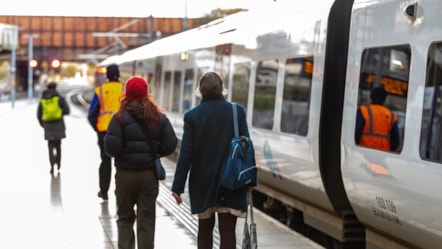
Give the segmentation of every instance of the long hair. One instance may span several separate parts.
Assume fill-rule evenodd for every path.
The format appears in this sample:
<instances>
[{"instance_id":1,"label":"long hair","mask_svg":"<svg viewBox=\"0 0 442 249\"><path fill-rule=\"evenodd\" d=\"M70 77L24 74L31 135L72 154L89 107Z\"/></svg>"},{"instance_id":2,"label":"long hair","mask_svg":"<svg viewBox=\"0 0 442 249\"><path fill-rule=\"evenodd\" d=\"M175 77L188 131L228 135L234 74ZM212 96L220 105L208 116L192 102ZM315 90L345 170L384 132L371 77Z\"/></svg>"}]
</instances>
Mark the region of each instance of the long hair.
<instances>
[{"instance_id":1,"label":"long hair","mask_svg":"<svg viewBox=\"0 0 442 249\"><path fill-rule=\"evenodd\" d=\"M156 127L159 123L160 116L160 112L162 112L162 109L157 106L154 101L154 97L153 96L149 94L147 98L141 100L144 108L143 119L145 124L148 129L152 129ZM127 99L123 94L121 101L121 104L119 109L116 115L117 115L117 119L121 124L122 117L128 103L135 100L131 100Z\"/></svg>"}]
</instances>

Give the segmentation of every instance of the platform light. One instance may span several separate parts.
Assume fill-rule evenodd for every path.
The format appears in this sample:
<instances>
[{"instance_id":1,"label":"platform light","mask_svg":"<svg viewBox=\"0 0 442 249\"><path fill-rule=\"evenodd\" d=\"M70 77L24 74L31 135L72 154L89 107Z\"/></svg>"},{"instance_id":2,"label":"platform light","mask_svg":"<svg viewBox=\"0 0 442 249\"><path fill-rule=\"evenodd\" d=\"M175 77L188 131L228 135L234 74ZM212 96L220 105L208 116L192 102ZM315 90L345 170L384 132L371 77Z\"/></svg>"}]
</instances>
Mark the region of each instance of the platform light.
<instances>
[{"instance_id":1,"label":"platform light","mask_svg":"<svg viewBox=\"0 0 442 249\"><path fill-rule=\"evenodd\" d=\"M33 59L29 62L29 66L34 69L38 67L39 67L39 61L37 59Z\"/></svg>"},{"instance_id":2,"label":"platform light","mask_svg":"<svg viewBox=\"0 0 442 249\"><path fill-rule=\"evenodd\" d=\"M183 61L187 61L189 58L189 56L187 52L183 52L182 54L181 52L181 60Z\"/></svg>"},{"instance_id":3,"label":"platform light","mask_svg":"<svg viewBox=\"0 0 442 249\"><path fill-rule=\"evenodd\" d=\"M50 68L56 70L60 69L61 66L61 62L62 63L60 59L56 58L52 58L49 63Z\"/></svg>"}]
</instances>

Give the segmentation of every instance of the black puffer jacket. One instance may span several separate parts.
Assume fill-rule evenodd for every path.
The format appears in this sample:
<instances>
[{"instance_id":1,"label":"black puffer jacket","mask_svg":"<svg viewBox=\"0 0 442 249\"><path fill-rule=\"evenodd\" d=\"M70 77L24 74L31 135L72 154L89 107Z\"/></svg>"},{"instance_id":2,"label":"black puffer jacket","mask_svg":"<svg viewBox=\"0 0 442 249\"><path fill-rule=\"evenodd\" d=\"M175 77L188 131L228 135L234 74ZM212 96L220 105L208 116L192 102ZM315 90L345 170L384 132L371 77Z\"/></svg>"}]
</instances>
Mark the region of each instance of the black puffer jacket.
<instances>
[{"instance_id":1,"label":"black puffer jacket","mask_svg":"<svg viewBox=\"0 0 442 249\"><path fill-rule=\"evenodd\" d=\"M40 126L44 128L44 134L45 140L53 141L56 140L60 140L66 137L66 133L65 132L66 128L64 120L64 115L68 115L70 113L70 109L64 97L61 96L56 90L52 89L46 89L42 94L42 99L47 98L51 98L55 96L59 96L59 104L62 110L63 115L61 119L54 121L47 121L49 122L43 120L43 108L41 102L39 103L37 111L37 118L39 122Z\"/></svg>"},{"instance_id":2,"label":"black puffer jacket","mask_svg":"<svg viewBox=\"0 0 442 249\"><path fill-rule=\"evenodd\" d=\"M108 155L115 158L115 166L120 169L145 169L153 167L153 161L154 157L151 149L145 138L145 134L142 130L140 125L132 115L126 110L123 115L121 123L117 121L117 115L114 115L109 125L104 141L105 150ZM153 141L153 144L157 144L157 151L160 157L166 156L174 152L178 141L174 130L169 120L165 115L161 113L159 125L154 129L147 132L149 139Z\"/></svg>"}]
</instances>

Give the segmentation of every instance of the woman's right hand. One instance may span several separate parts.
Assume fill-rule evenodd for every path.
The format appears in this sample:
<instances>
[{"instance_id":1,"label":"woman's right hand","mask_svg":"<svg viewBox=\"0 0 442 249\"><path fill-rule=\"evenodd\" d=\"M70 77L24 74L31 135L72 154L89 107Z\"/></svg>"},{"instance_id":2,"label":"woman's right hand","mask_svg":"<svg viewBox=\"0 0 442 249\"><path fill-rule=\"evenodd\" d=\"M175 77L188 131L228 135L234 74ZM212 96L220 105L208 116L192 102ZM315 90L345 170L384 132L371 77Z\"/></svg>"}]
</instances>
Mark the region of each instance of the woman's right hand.
<instances>
[{"instance_id":1,"label":"woman's right hand","mask_svg":"<svg viewBox=\"0 0 442 249\"><path fill-rule=\"evenodd\" d=\"M179 193L173 192L172 194L176 201L178 205L182 203L182 198L181 198Z\"/></svg>"}]
</instances>

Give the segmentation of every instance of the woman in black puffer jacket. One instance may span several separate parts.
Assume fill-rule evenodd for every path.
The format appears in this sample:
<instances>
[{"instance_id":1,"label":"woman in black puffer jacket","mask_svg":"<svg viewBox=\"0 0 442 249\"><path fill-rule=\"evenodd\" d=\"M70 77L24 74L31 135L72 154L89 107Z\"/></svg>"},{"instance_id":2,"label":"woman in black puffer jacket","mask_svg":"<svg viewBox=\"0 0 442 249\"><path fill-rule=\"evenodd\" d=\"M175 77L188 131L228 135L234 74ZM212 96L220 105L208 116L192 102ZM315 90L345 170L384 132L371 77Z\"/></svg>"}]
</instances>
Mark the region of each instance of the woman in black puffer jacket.
<instances>
[{"instance_id":1,"label":"woman in black puffer jacket","mask_svg":"<svg viewBox=\"0 0 442 249\"><path fill-rule=\"evenodd\" d=\"M148 96L148 84L142 77L132 77L126 83L119 111L113 116L104 139L104 145L107 154L115 159L116 172L115 179L116 190L115 191L117 204L118 248L135 248L135 238L133 227L136 218L137 221L137 243L139 249L154 248L156 199L158 195L159 183L154 166L155 152L161 157L174 153L178 140L171 124L166 115L162 113L157 105ZM133 211L136 204L137 212ZM157 147L151 149L151 145Z\"/></svg>"}]
</instances>

